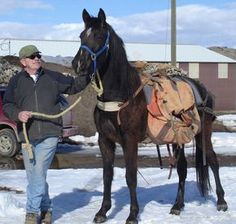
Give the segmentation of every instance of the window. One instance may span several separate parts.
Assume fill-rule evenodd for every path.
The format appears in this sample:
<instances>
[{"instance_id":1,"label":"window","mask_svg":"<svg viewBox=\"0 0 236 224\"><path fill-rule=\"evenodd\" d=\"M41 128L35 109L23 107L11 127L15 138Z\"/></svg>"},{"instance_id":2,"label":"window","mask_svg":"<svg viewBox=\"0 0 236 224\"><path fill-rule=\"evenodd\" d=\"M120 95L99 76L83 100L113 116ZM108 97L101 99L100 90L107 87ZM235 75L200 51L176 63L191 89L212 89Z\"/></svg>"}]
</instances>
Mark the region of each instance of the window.
<instances>
[{"instance_id":1,"label":"window","mask_svg":"<svg viewBox=\"0 0 236 224\"><path fill-rule=\"evenodd\" d=\"M226 63L218 63L218 78L221 79L227 79L228 77L228 64Z\"/></svg>"},{"instance_id":2,"label":"window","mask_svg":"<svg viewBox=\"0 0 236 224\"><path fill-rule=\"evenodd\" d=\"M189 77L195 79L199 79L199 63L189 63Z\"/></svg>"}]
</instances>

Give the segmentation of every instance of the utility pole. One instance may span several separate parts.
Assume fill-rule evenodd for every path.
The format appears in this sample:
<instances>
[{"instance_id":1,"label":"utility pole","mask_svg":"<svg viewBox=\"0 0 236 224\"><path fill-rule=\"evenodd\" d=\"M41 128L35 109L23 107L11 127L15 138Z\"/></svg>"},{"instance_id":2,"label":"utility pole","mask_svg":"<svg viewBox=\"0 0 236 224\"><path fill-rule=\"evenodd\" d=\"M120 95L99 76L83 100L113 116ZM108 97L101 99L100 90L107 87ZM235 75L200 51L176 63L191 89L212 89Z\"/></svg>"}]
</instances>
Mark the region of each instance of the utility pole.
<instances>
[{"instance_id":1,"label":"utility pole","mask_svg":"<svg viewBox=\"0 0 236 224\"><path fill-rule=\"evenodd\" d=\"M172 66L176 66L176 0L171 0L171 64Z\"/></svg>"}]
</instances>

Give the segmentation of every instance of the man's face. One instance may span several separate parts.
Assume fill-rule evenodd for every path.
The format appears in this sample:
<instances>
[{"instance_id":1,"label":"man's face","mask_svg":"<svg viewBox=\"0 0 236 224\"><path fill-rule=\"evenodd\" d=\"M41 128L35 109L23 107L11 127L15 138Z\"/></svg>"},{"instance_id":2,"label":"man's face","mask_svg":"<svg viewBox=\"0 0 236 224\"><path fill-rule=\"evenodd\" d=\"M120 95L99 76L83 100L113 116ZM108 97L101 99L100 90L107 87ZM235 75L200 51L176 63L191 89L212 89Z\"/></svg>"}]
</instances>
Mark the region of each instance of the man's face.
<instances>
[{"instance_id":1,"label":"man's face","mask_svg":"<svg viewBox=\"0 0 236 224\"><path fill-rule=\"evenodd\" d=\"M41 67L41 55L39 54L36 54L32 55L30 57L24 58L20 60L26 71L35 72Z\"/></svg>"}]
</instances>

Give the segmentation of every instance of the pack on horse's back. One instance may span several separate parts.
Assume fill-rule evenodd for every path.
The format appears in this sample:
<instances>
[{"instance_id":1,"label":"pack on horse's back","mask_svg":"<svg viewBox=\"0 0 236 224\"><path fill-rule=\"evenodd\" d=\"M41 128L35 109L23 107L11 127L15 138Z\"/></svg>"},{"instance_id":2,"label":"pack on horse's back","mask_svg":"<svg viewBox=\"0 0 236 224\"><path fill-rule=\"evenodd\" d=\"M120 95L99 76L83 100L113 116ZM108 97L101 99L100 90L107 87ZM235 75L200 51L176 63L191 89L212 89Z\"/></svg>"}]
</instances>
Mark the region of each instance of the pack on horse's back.
<instances>
[{"instance_id":1,"label":"pack on horse's back","mask_svg":"<svg viewBox=\"0 0 236 224\"><path fill-rule=\"evenodd\" d=\"M180 75L173 72L168 75L167 71L160 73L158 66L155 70L153 67L151 74L143 80L151 86L152 86L152 93L150 102L147 106L148 110L148 128L147 126L148 135L154 143L159 144L177 144L180 146L189 142L192 141L196 134L200 132L201 124L199 114L196 107L195 102L194 94L190 85L181 78L180 79ZM146 71L142 69L144 74L147 75ZM166 65L168 69L170 65ZM163 63L161 66L164 67Z\"/></svg>"},{"instance_id":2,"label":"pack on horse's back","mask_svg":"<svg viewBox=\"0 0 236 224\"><path fill-rule=\"evenodd\" d=\"M74 58L72 64L74 69L77 74L86 74L98 93L98 104L95 109L94 114L94 118L97 130L99 134L98 141L103 160L103 178L104 188L102 205L94 218L94 223L101 223L107 220L107 213L111 206L111 186L113 177L116 142L120 144L123 150L126 167L126 173L125 175L130 194L130 212L125 224L134 224L138 223L139 206L136 193L137 181L137 165L138 143L145 139L147 128L147 120L148 116L147 103L143 89L141 79L138 72L128 61L123 41L106 21L106 16L103 10L100 9L97 17L91 17L85 9L82 14L85 28L80 35L81 41L81 46ZM214 174L216 184L217 200L217 210L227 210L227 205L224 199L224 191L221 185L219 174L219 165L214 151L213 150L211 139L213 114L197 109L201 120L201 130L195 135L196 143L196 160L197 180L201 194L206 195L209 189L209 183L208 166L210 166ZM184 193L185 181L187 173L187 162L183 151L177 148L174 155L177 159L177 169L179 177L179 185L176 200L170 211L173 214L179 214L184 205ZM207 97L208 92L204 86L196 84L197 88L201 97L206 100L204 107L213 109L213 100L211 96ZM206 150L206 164L203 164L203 151Z\"/></svg>"}]
</instances>

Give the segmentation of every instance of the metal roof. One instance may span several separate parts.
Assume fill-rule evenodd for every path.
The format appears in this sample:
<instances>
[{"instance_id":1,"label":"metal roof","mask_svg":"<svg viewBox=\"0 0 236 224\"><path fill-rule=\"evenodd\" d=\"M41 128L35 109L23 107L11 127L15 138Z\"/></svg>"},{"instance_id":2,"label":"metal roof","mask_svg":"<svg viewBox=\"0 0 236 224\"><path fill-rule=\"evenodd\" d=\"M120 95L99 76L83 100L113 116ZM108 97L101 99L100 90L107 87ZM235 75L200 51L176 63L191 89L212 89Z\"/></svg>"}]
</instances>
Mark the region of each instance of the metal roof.
<instances>
[{"instance_id":1,"label":"metal roof","mask_svg":"<svg viewBox=\"0 0 236 224\"><path fill-rule=\"evenodd\" d=\"M8 54L17 56L19 51L22 46L30 44L34 44L39 48L43 55L52 56L60 56L64 57L69 56L73 57L77 52L80 46L80 41L52 40L48 40L14 39L6 38L4 39L0 39L0 56L8 55ZM158 44L136 43L125 43L125 46L128 58L131 61L136 61L138 60L154 62L169 62L171 59L170 51L171 53L171 48L169 44ZM226 63L236 63L236 61L232 59L217 53L206 48L201 46L195 45L177 45L176 50L177 59L175 60L178 62L203 62Z\"/></svg>"},{"instance_id":2,"label":"metal roof","mask_svg":"<svg viewBox=\"0 0 236 224\"><path fill-rule=\"evenodd\" d=\"M168 44L149 44L141 43L143 44L137 43L126 43L125 46L129 60L132 61L138 61L138 60L163 62L171 62L171 46ZM236 63L236 61L228 57L222 55L206 48L198 45L176 45L176 62L197 62L232 63Z\"/></svg>"}]
</instances>

